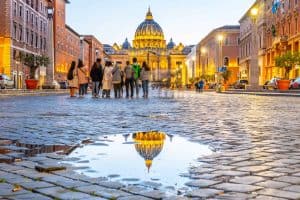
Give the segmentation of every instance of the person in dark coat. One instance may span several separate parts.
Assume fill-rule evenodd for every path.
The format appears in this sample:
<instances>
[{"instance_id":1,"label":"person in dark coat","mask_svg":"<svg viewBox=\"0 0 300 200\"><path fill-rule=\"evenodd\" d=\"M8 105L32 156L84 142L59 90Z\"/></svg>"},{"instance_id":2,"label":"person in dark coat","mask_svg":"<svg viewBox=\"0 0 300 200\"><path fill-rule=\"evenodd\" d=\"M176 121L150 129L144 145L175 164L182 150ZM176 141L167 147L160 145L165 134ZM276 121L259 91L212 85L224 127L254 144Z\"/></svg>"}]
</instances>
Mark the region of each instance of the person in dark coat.
<instances>
[{"instance_id":1,"label":"person in dark coat","mask_svg":"<svg viewBox=\"0 0 300 200\"><path fill-rule=\"evenodd\" d=\"M92 97L96 97L95 98L99 97L100 84L102 81L102 77L103 75L102 70L101 59L98 58L92 67L91 71L90 72L90 76L92 80Z\"/></svg>"}]
</instances>

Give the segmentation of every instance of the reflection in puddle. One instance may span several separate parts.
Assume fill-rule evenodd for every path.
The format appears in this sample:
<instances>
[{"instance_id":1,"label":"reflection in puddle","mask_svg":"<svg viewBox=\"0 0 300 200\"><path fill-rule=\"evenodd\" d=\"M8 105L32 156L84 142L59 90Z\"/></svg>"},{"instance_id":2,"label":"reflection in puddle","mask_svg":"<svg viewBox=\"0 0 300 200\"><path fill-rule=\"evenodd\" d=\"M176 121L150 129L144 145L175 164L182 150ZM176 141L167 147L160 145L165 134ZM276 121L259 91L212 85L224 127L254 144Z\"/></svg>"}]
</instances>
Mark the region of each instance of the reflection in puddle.
<instances>
[{"instance_id":1,"label":"reflection in puddle","mask_svg":"<svg viewBox=\"0 0 300 200\"><path fill-rule=\"evenodd\" d=\"M89 165L89 169L80 169L76 171L92 177L101 177L105 176L112 180L124 182L130 184L155 185L161 183L163 187L167 187L178 188L183 187L185 182L189 180L188 178L179 176L182 173L187 172L190 167L200 165L197 161L198 158L212 153L208 146L197 143L191 142L184 138L178 136L168 135L161 132L152 131L150 132L140 132L132 134L104 136L110 142L105 142L103 135L99 140L108 145L94 145L90 144L77 149L69 155L72 157L81 157L80 161L65 161L77 167ZM90 163L81 163L87 159Z\"/></svg>"}]
</instances>

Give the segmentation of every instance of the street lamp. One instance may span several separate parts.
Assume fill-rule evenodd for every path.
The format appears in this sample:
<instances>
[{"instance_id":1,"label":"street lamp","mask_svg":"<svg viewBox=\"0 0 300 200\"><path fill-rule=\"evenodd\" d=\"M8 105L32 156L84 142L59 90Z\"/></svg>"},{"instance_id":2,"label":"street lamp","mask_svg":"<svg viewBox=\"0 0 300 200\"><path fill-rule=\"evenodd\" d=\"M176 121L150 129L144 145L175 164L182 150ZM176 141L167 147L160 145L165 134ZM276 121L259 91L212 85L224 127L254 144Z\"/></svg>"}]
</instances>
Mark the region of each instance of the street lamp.
<instances>
[{"instance_id":1,"label":"street lamp","mask_svg":"<svg viewBox=\"0 0 300 200\"><path fill-rule=\"evenodd\" d=\"M224 39L223 33L222 35L221 33L217 35L217 40L219 43L219 56L218 60L217 73L217 77L219 84L221 81L220 72L219 74L220 70L218 69L221 69L222 61L222 43Z\"/></svg>"},{"instance_id":2,"label":"street lamp","mask_svg":"<svg viewBox=\"0 0 300 200\"><path fill-rule=\"evenodd\" d=\"M49 20L48 21L48 29L49 27L48 35L48 39L50 39L50 41L48 47L48 52L50 60L50 63L51 67L47 67L46 71L47 71L46 75L47 81L49 85L52 84L53 86L54 82L54 66L55 64L54 53L55 55L54 50L54 29L53 25L54 21L53 19L54 15L54 7L50 5L50 6L47 7L47 16Z\"/></svg>"},{"instance_id":3,"label":"street lamp","mask_svg":"<svg viewBox=\"0 0 300 200\"><path fill-rule=\"evenodd\" d=\"M250 18L251 16L253 26L252 27L252 44L251 55L249 80L250 85L252 89L257 89L259 85L259 75L258 56L257 41L256 37L257 33L257 20L259 12L259 10L255 7L253 7L250 11Z\"/></svg>"}]
</instances>

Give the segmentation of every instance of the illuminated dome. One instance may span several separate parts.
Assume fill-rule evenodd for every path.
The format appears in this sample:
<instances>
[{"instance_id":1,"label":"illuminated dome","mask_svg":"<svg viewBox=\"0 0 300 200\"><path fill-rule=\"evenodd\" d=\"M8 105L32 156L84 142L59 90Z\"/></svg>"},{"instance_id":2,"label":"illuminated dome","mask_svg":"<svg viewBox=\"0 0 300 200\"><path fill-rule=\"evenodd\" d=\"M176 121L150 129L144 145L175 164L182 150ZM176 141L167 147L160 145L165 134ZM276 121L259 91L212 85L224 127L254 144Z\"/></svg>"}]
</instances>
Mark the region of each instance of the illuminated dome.
<instances>
[{"instance_id":1,"label":"illuminated dome","mask_svg":"<svg viewBox=\"0 0 300 200\"><path fill-rule=\"evenodd\" d=\"M172 38L171 38L169 43L167 45L167 49L171 50L172 49L177 45L174 43Z\"/></svg>"},{"instance_id":2,"label":"illuminated dome","mask_svg":"<svg viewBox=\"0 0 300 200\"><path fill-rule=\"evenodd\" d=\"M164 39L164 34L162 29L158 23L153 20L153 17L150 8L149 8L147 13L146 18L138 27L135 34L135 38L133 42L133 47L137 49L165 49L166 47L166 42Z\"/></svg>"},{"instance_id":3,"label":"illuminated dome","mask_svg":"<svg viewBox=\"0 0 300 200\"><path fill-rule=\"evenodd\" d=\"M126 50L131 49L131 45L128 40L127 37L125 41L122 45L122 49Z\"/></svg>"},{"instance_id":4,"label":"illuminated dome","mask_svg":"<svg viewBox=\"0 0 300 200\"><path fill-rule=\"evenodd\" d=\"M152 131L148 132L140 132L133 134L133 138L136 143L135 146L136 150L145 160L145 164L149 172L150 167L152 166L152 162L154 158L158 155L159 155L163 148L165 138L165 134L160 132Z\"/></svg>"}]
</instances>

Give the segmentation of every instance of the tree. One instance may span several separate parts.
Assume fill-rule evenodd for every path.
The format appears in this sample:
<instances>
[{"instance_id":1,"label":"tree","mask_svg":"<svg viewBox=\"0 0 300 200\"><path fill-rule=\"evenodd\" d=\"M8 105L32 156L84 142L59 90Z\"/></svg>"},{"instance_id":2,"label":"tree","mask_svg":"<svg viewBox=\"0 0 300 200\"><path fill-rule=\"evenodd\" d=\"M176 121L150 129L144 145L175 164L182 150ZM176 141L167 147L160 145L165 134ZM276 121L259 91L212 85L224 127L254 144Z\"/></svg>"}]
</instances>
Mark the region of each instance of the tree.
<instances>
[{"instance_id":1,"label":"tree","mask_svg":"<svg viewBox=\"0 0 300 200\"><path fill-rule=\"evenodd\" d=\"M295 52L293 53L290 51L287 52L275 58L275 66L277 67L284 68L285 70L285 79L289 79L289 74L293 67L296 65L300 64L300 56L299 52Z\"/></svg>"},{"instance_id":2,"label":"tree","mask_svg":"<svg viewBox=\"0 0 300 200\"><path fill-rule=\"evenodd\" d=\"M230 70L227 69L226 71L222 72L222 76L224 80L225 85L230 78L231 74L232 74Z\"/></svg>"},{"instance_id":3,"label":"tree","mask_svg":"<svg viewBox=\"0 0 300 200\"><path fill-rule=\"evenodd\" d=\"M26 54L26 55L23 59L23 63L29 67L30 69L30 79L34 79L37 68L41 66L45 66L46 67L50 62L49 58L46 56L41 55Z\"/></svg>"}]
</instances>

